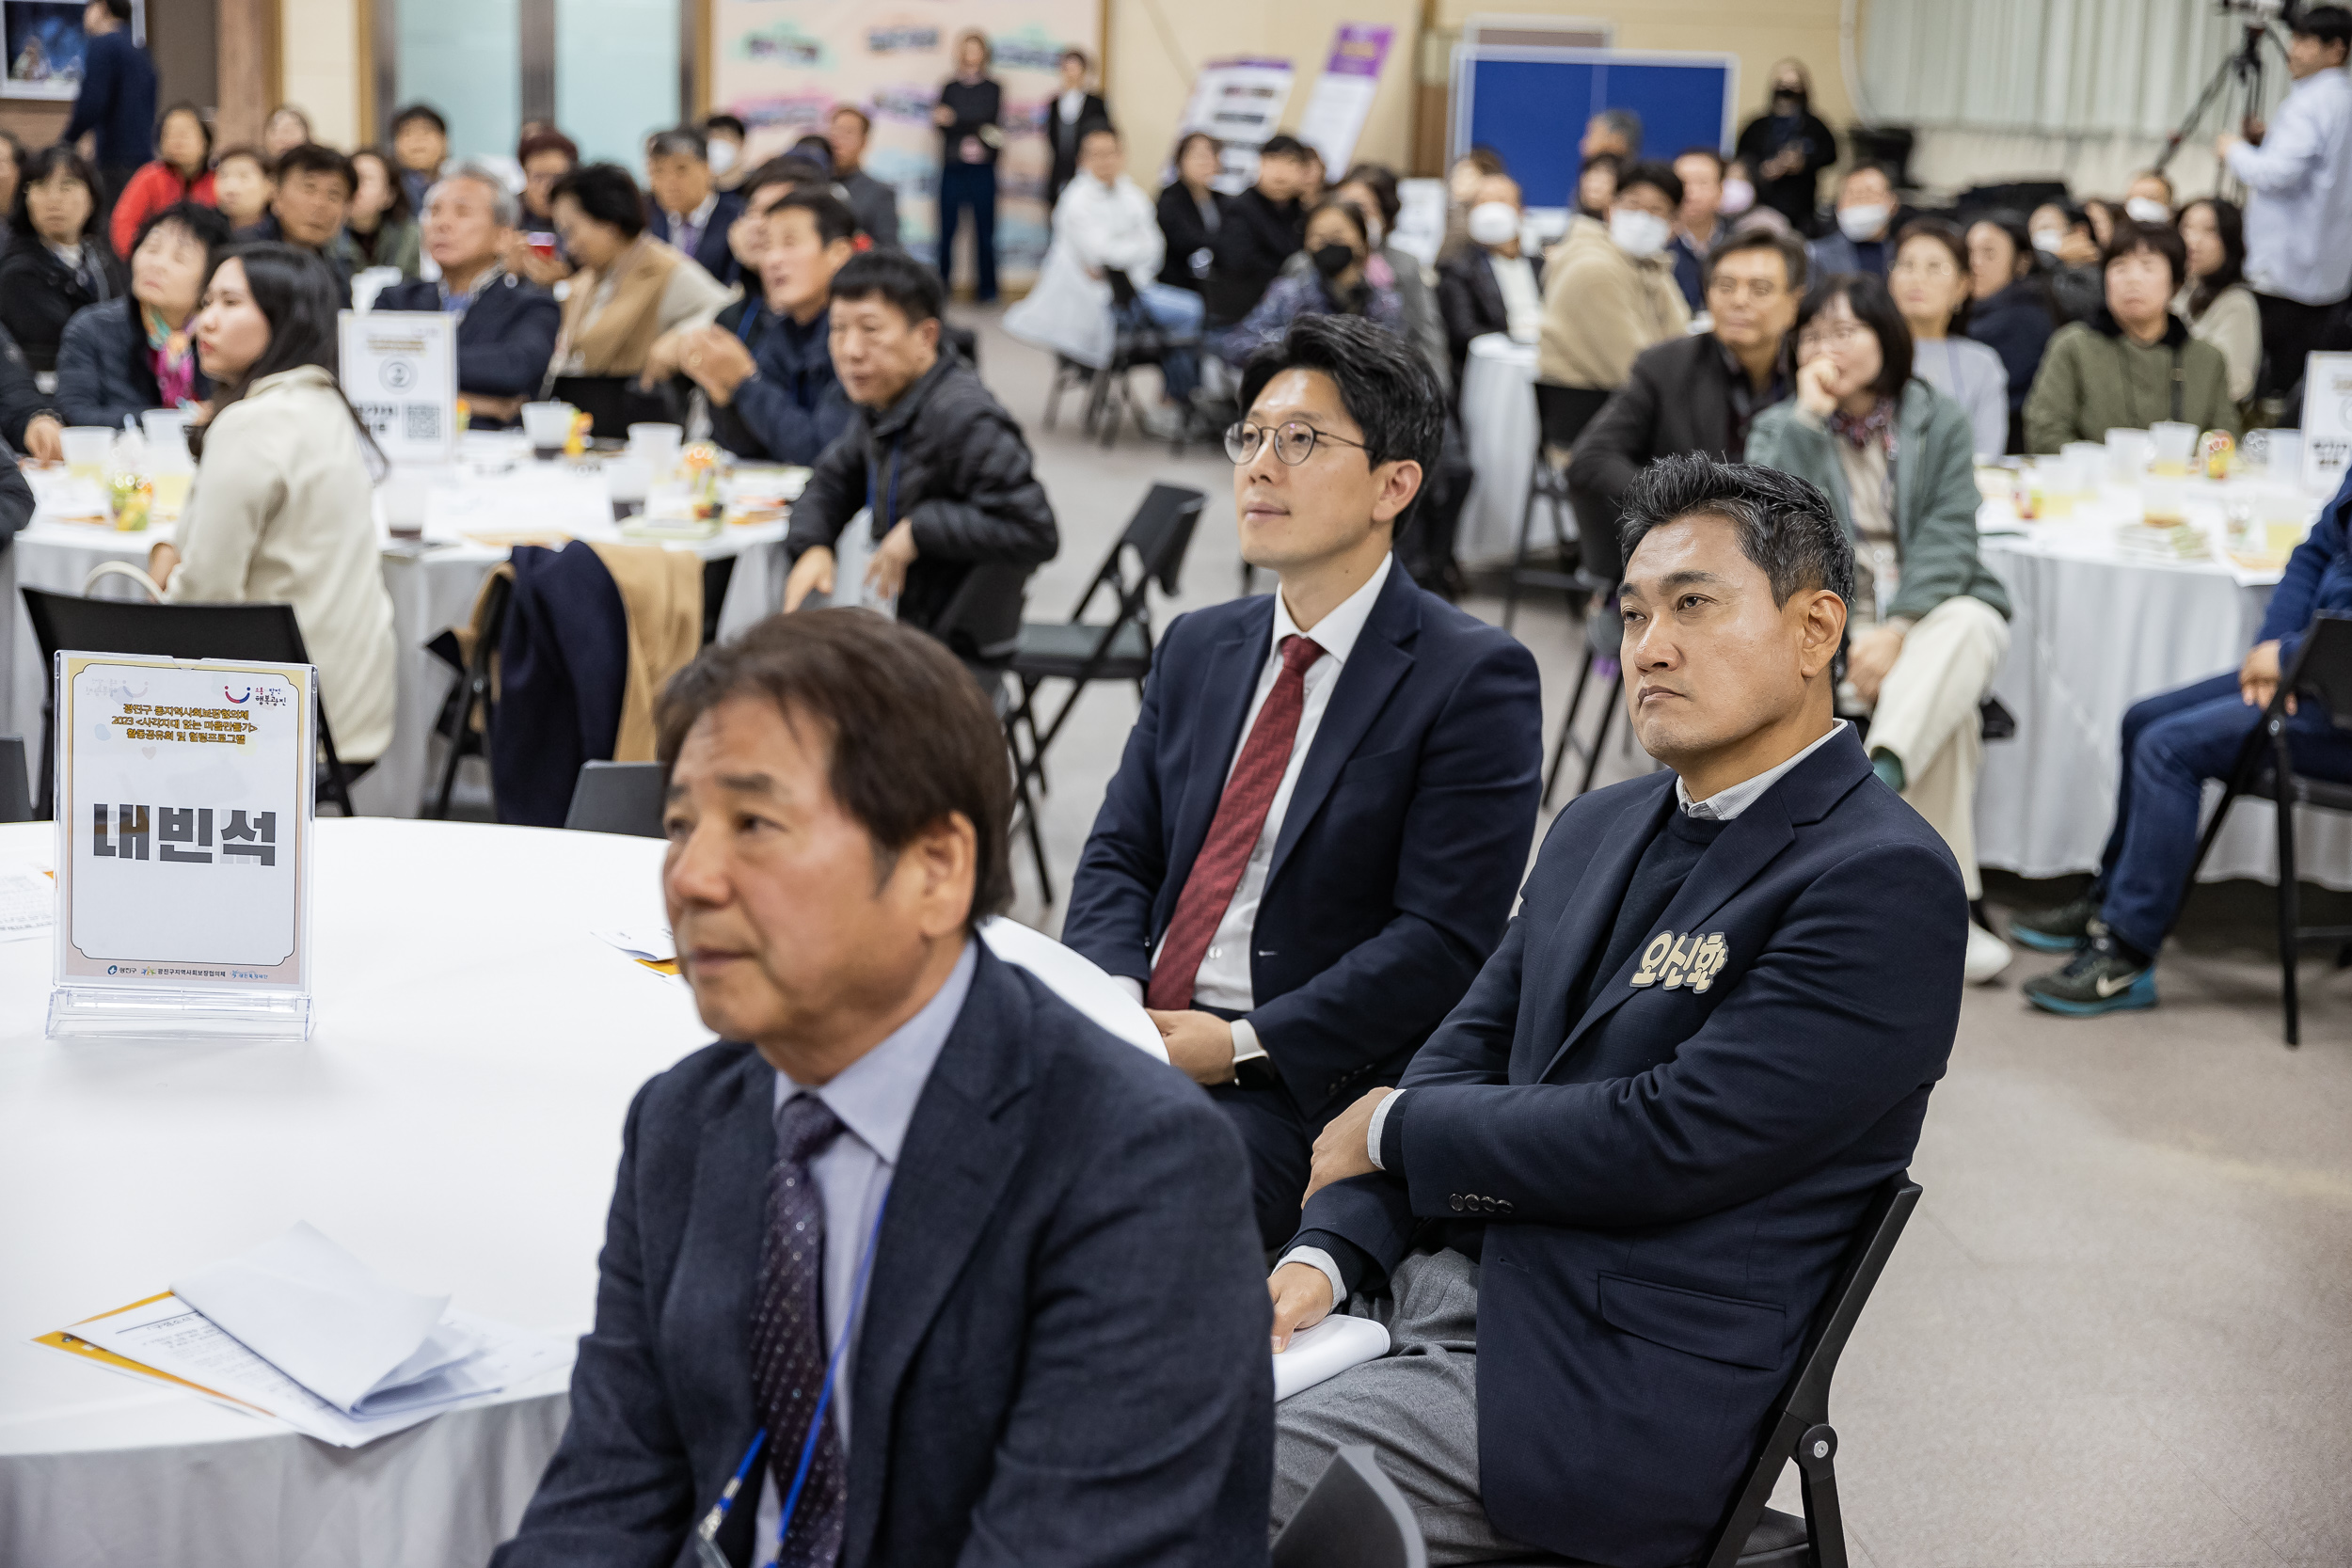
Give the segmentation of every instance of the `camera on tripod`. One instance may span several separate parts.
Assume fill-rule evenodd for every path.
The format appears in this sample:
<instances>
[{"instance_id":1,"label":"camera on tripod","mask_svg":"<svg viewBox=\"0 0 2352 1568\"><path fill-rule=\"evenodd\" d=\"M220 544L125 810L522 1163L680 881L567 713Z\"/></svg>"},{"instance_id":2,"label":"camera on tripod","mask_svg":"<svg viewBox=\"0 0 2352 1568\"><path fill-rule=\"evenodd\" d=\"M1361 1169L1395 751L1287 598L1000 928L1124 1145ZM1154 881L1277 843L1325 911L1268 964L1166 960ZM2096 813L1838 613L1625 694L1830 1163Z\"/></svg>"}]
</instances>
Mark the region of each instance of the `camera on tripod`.
<instances>
[{"instance_id":1,"label":"camera on tripod","mask_svg":"<svg viewBox=\"0 0 2352 1568\"><path fill-rule=\"evenodd\" d=\"M2217 8L2222 14L2238 18L2249 28L2265 27L2274 23L2292 24L2296 14L2301 8L2300 0L2217 0Z\"/></svg>"}]
</instances>

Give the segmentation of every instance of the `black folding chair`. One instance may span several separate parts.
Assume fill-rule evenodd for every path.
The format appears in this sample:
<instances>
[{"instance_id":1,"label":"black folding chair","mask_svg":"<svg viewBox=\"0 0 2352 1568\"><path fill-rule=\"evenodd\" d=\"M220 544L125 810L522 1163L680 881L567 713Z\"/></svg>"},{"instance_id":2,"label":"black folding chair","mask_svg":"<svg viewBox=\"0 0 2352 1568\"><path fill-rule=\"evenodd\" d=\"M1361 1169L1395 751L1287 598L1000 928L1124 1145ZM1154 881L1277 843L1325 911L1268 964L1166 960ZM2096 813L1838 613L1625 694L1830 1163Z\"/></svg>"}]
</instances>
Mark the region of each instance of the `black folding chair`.
<instances>
[{"instance_id":1,"label":"black folding chair","mask_svg":"<svg viewBox=\"0 0 2352 1568\"><path fill-rule=\"evenodd\" d=\"M1050 877L1033 795L1044 793L1043 760L1089 684L1105 680L1133 681L1140 694L1154 649L1148 589L1155 579L1169 597L1179 592L1182 570L1206 496L1189 487L1154 483L1080 597L1067 623L1022 623L1009 668L1020 691L1005 725L1016 766L1016 807L1023 813L1044 899L1052 903ZM1041 734L1037 718L1038 691L1046 680L1069 681L1072 689ZM1107 590L1115 602L1115 614L1108 623L1090 623L1085 618L1097 595ZM1132 552L1137 568L1132 581L1127 578L1125 557Z\"/></svg>"},{"instance_id":2,"label":"black folding chair","mask_svg":"<svg viewBox=\"0 0 2352 1568\"><path fill-rule=\"evenodd\" d=\"M662 828L663 786L660 763L589 760L580 767L564 823L564 829L655 838L665 837Z\"/></svg>"},{"instance_id":3,"label":"black folding chair","mask_svg":"<svg viewBox=\"0 0 2352 1568\"><path fill-rule=\"evenodd\" d=\"M1592 612L1613 602L1614 584L1578 568L1572 575L1574 592L1583 596L1578 610L1582 616L1582 654L1578 681L1553 747L1545 776L1542 804L1549 809L1564 761L1572 748L1585 758L1585 767L1577 794L1591 790L1597 773L1598 757L1623 708L1624 676L1620 668L1613 682L1602 678L1602 706L1595 736L1588 748L1573 740L1573 728L1588 689L1603 661L1615 662L1621 655L1620 625L1608 614Z\"/></svg>"},{"instance_id":4,"label":"black folding chair","mask_svg":"<svg viewBox=\"0 0 2352 1568\"><path fill-rule=\"evenodd\" d=\"M2277 916L2284 1044L2299 1047L2299 999L2296 964L2300 943L2352 941L2352 926L2301 926L2293 807L2299 805L2352 813L2352 784L2298 774L2294 768L2288 738L2286 704L2291 694L2321 701L2337 728L2352 729L2352 617L2320 615L2305 634L2258 726L2248 736L2227 779L2220 803L2208 821L2176 906L2175 922L2235 800L2249 796L2274 802L2277 838Z\"/></svg>"},{"instance_id":5,"label":"black folding chair","mask_svg":"<svg viewBox=\"0 0 2352 1568\"><path fill-rule=\"evenodd\" d=\"M1427 1568L1426 1548L1406 1498L1380 1468L1372 1445L1349 1445L1337 1449L1328 1465L1272 1544L1272 1568Z\"/></svg>"},{"instance_id":6,"label":"black folding chair","mask_svg":"<svg viewBox=\"0 0 2352 1568\"><path fill-rule=\"evenodd\" d=\"M45 671L59 649L157 657L226 659L285 664L312 664L291 604L172 604L78 597L23 586L21 591ZM316 793L340 806L344 816L354 816L347 772L336 750L324 700L318 705L319 740L323 764ZM54 689L44 694L42 748L39 781L39 816L46 817L51 811L56 737Z\"/></svg>"},{"instance_id":7,"label":"black folding chair","mask_svg":"<svg viewBox=\"0 0 2352 1568\"><path fill-rule=\"evenodd\" d=\"M36 820L26 768L26 754L23 737L12 736L0 736L0 823Z\"/></svg>"},{"instance_id":8,"label":"black folding chair","mask_svg":"<svg viewBox=\"0 0 2352 1568\"><path fill-rule=\"evenodd\" d=\"M459 764L468 756L486 756L486 741L495 704L493 669L512 594L512 578L501 573L490 579L481 619L480 632L469 657L460 660L456 635L444 628L425 647L457 672L459 678L448 694L436 720L435 730L445 741L444 764L429 816L447 820ZM706 606L706 626L710 625Z\"/></svg>"},{"instance_id":9,"label":"black folding chair","mask_svg":"<svg viewBox=\"0 0 2352 1568\"><path fill-rule=\"evenodd\" d=\"M703 570L703 602L701 634L701 646L707 647L716 640L724 601L739 557L729 555L706 560Z\"/></svg>"},{"instance_id":10,"label":"black folding chair","mask_svg":"<svg viewBox=\"0 0 2352 1568\"><path fill-rule=\"evenodd\" d=\"M1792 1381L1767 1418L1759 1447L1739 1491L1713 1528L1697 1561L1698 1568L1847 1568L1848 1560L1835 1468L1838 1436L1829 1420L1828 1399L1832 1379L1856 1323L1923 1191L1903 1172L1888 1180L1873 1197L1855 1232L1856 1238L1810 1329ZM1800 1471L1804 1517L1788 1514L1766 1506L1786 1465L1793 1460ZM1500 1564L1496 1568L1596 1568L1565 1559L1540 1555Z\"/></svg>"},{"instance_id":11,"label":"black folding chair","mask_svg":"<svg viewBox=\"0 0 2352 1568\"><path fill-rule=\"evenodd\" d=\"M1513 626L1520 590L1527 588L1557 590L1570 594L1572 610L1589 591L1581 587L1572 565L1578 561L1575 518L1565 470L1554 467L1547 455L1548 449L1566 450L1608 401L1608 390L1567 388L1538 382L1534 388L1539 414L1539 438L1532 458L1527 496L1517 537L1513 565L1505 588L1502 625L1506 631ZM1537 505L1547 508L1558 566L1547 570L1528 565Z\"/></svg>"}]
</instances>

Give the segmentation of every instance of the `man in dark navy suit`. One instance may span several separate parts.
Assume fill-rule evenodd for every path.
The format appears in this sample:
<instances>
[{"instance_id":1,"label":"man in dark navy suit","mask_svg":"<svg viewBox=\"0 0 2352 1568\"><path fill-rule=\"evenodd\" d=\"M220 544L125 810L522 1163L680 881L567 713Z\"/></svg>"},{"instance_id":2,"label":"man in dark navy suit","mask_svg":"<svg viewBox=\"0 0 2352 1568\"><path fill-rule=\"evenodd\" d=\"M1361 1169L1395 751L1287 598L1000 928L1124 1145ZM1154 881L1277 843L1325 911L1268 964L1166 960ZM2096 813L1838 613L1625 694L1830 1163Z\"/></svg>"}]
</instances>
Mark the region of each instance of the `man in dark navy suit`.
<instances>
[{"instance_id":1,"label":"man in dark navy suit","mask_svg":"<svg viewBox=\"0 0 2352 1568\"><path fill-rule=\"evenodd\" d=\"M1158 647L1140 713L1074 879L1062 940L1136 989L1161 1027L1171 1057L1232 1115L1248 1148L1260 1224L1268 1247L1294 1232L1316 1131L1371 1085L1394 1083L1413 1052L1460 998L1499 939L1529 849L1539 786L1541 703L1535 663L1522 644L1417 587L1390 553L1394 530L1438 455L1445 404L1432 372L1395 335L1356 317L1307 316L1247 371L1241 420L1228 435L1244 559L1278 573L1278 592L1179 617Z\"/></svg>"},{"instance_id":2,"label":"man in dark navy suit","mask_svg":"<svg viewBox=\"0 0 2352 1568\"><path fill-rule=\"evenodd\" d=\"M743 272L729 245L729 228L743 211L743 198L736 192L718 190L707 158L707 144L701 130L689 126L660 133L648 141L648 231L695 260L722 285L738 283Z\"/></svg>"},{"instance_id":3,"label":"man in dark navy suit","mask_svg":"<svg viewBox=\"0 0 2352 1568\"><path fill-rule=\"evenodd\" d=\"M1625 1568L1690 1562L1727 1504L1870 1195L1908 1163L1956 1032L1968 915L1959 870L1937 833L1876 778L1852 730L1833 713L1833 669L1853 581L1852 550L1825 497L1801 480L1693 454L1659 460L1627 496L1623 660L1636 735L1671 769L1577 799L1552 824L1502 945L1394 1089L1366 1094L1323 1132L1301 1231L1271 1277L1278 1349L1341 1302L1388 1322L1395 1352L1288 1399L1278 1410L1276 1522L1288 1517L1338 1443L1372 1440L1421 1518L1436 1563L1525 1556L1527 1544Z\"/></svg>"},{"instance_id":4,"label":"man in dark navy suit","mask_svg":"<svg viewBox=\"0 0 2352 1568\"><path fill-rule=\"evenodd\" d=\"M379 291L374 309L454 313L458 387L475 429L513 425L523 404L538 396L560 328L560 308L550 293L506 271L502 263L520 218L519 204L494 169L468 161L450 169L429 189L423 214L423 246L441 271L438 280L409 280Z\"/></svg>"},{"instance_id":5,"label":"man in dark navy suit","mask_svg":"<svg viewBox=\"0 0 2352 1568\"><path fill-rule=\"evenodd\" d=\"M845 608L776 617L705 653L664 690L657 748L668 778L664 892L681 966L703 1019L724 1037L649 1082L628 1112L592 1330L580 1345L566 1433L498 1568L666 1568L711 1560L812 1568L1251 1568L1266 1564L1271 1386L1263 1277L1234 1134L1183 1078L1104 1031L975 940L975 924L1009 900L1009 775L990 704L952 653L917 630Z\"/></svg>"}]
</instances>

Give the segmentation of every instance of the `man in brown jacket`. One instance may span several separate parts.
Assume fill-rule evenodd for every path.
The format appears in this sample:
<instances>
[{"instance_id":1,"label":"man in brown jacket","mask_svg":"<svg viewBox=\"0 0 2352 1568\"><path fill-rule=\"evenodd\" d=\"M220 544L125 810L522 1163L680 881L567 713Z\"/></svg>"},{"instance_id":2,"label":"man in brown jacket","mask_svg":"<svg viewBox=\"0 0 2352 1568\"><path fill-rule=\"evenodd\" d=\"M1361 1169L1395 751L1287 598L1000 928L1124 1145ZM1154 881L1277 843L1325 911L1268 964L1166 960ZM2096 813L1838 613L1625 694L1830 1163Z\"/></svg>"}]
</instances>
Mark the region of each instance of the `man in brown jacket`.
<instances>
[{"instance_id":1,"label":"man in brown jacket","mask_svg":"<svg viewBox=\"0 0 2352 1568\"><path fill-rule=\"evenodd\" d=\"M1646 162L1633 165L1623 173L1606 225L1588 217L1576 217L1546 270L1537 377L1548 384L1605 391L1624 383L1637 356L1646 348L1684 334L1691 313L1674 277L1668 244L1683 195L1682 182L1668 164Z\"/></svg>"}]
</instances>

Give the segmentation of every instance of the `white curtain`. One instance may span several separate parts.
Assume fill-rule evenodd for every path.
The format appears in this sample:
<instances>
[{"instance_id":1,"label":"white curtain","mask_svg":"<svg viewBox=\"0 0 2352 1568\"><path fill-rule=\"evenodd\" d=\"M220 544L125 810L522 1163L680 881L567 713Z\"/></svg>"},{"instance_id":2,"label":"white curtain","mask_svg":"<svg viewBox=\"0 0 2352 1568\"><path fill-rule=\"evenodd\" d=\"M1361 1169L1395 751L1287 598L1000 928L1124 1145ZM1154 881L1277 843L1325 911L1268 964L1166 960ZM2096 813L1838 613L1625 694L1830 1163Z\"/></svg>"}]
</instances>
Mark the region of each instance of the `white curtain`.
<instances>
[{"instance_id":1,"label":"white curtain","mask_svg":"<svg viewBox=\"0 0 2352 1568\"><path fill-rule=\"evenodd\" d=\"M1864 24L1862 85L1870 114L1878 120L1935 131L2019 134L2065 138L2160 138L2178 124L2214 72L2239 48L2245 30L2208 0L1871 0ZM2265 44L2266 111L2286 87L2285 62L2280 50ZM2225 123L2219 110L2201 120L2192 139L2207 143ZM2233 84L2228 95L2230 129L2243 102Z\"/></svg>"}]
</instances>

